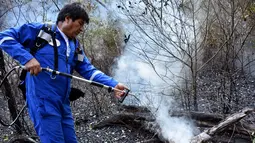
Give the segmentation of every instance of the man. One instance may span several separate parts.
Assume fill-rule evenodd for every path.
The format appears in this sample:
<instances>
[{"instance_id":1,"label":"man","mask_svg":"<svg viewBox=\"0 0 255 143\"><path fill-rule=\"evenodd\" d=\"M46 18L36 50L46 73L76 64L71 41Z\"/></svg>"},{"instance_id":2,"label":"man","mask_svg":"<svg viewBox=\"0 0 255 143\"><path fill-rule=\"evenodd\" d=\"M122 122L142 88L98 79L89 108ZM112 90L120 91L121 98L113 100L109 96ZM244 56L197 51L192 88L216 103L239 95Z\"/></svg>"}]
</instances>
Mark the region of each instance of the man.
<instances>
[{"instance_id":1,"label":"man","mask_svg":"<svg viewBox=\"0 0 255 143\"><path fill-rule=\"evenodd\" d=\"M35 44L36 37L43 26L43 24L37 23L28 23L30 24L25 24L20 27L9 29L0 33L0 48L1 48L27 68L26 85L26 99L28 104L29 114L42 143L76 143L77 141L74 128L74 123L71 111L69 98L68 98L70 91L70 79L66 77L52 74L47 72L40 72L42 67L49 67L53 69L55 68L54 60L55 60L53 40L47 44L33 55L29 52ZM85 23L88 24L89 20L88 16L84 9L80 5L80 3L73 3L65 6L58 15L56 23L57 27L55 32L56 42L58 53L58 65L57 67L60 72L72 73L73 69L85 78L122 90L126 88L123 84L119 83L115 80L99 71L88 61L83 52L83 51L77 54L79 42L75 39L78 34L83 31L83 27ZM119 96L123 96L123 93L115 93Z\"/></svg>"}]
</instances>

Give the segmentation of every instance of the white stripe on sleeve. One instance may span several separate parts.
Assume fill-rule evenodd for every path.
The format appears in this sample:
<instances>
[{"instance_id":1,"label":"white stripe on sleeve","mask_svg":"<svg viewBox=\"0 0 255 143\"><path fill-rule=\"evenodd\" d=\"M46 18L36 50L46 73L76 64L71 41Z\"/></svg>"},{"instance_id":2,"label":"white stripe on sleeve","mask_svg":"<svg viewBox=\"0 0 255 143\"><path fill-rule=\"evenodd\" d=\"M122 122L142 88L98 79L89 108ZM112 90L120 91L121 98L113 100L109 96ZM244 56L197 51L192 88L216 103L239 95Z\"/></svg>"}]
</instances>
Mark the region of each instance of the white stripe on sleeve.
<instances>
[{"instance_id":1,"label":"white stripe on sleeve","mask_svg":"<svg viewBox=\"0 0 255 143\"><path fill-rule=\"evenodd\" d=\"M0 45L2 45L2 43L8 40L16 40L14 38L10 37L5 37L1 40L0 41Z\"/></svg>"},{"instance_id":2,"label":"white stripe on sleeve","mask_svg":"<svg viewBox=\"0 0 255 143\"><path fill-rule=\"evenodd\" d=\"M97 71L94 72L90 78L91 81L93 81L94 77L98 74L104 74L102 72L97 70Z\"/></svg>"}]
</instances>

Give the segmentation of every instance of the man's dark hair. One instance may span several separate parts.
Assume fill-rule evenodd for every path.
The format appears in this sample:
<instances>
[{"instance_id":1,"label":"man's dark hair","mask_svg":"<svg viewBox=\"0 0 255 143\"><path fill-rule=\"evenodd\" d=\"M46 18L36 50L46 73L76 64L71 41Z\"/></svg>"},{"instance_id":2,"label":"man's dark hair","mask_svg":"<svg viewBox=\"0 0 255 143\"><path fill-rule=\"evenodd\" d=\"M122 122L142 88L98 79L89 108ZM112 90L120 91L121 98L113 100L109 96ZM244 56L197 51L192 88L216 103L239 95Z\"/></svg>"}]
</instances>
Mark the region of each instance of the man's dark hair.
<instances>
[{"instance_id":1,"label":"man's dark hair","mask_svg":"<svg viewBox=\"0 0 255 143\"><path fill-rule=\"evenodd\" d=\"M73 2L75 3L68 4L63 7L60 11L57 18L57 22L55 23L61 22L59 21L64 21L66 16L69 16L72 20L73 21L74 21L81 18L82 20L88 24L89 23L89 19L88 15L85 10L81 5L81 3L77 2Z\"/></svg>"}]
</instances>

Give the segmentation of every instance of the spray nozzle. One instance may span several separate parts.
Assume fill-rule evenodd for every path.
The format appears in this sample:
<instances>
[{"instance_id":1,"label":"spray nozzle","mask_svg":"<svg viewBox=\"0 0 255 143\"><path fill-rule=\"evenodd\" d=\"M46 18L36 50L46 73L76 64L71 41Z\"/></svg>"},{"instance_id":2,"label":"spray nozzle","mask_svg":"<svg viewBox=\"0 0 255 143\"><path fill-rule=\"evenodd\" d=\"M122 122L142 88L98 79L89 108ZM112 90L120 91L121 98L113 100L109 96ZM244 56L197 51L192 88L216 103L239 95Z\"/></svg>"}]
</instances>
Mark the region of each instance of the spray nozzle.
<instances>
[{"instance_id":1,"label":"spray nozzle","mask_svg":"<svg viewBox=\"0 0 255 143\"><path fill-rule=\"evenodd\" d=\"M128 94L130 90L129 89L125 89L123 90L124 94L124 95L121 96L119 100L119 103L122 103Z\"/></svg>"}]
</instances>

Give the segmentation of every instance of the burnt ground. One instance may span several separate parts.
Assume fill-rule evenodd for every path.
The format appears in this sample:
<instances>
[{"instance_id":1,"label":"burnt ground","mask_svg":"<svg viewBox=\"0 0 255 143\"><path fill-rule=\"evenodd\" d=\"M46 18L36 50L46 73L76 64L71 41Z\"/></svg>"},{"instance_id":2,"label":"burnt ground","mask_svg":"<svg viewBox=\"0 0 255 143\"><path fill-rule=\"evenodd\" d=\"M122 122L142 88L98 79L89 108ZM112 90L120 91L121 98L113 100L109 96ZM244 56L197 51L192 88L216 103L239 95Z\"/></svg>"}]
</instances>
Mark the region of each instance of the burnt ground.
<instances>
[{"instance_id":1,"label":"burnt ground","mask_svg":"<svg viewBox=\"0 0 255 143\"><path fill-rule=\"evenodd\" d=\"M118 108L115 102L110 101L108 97L110 97L114 95L112 94L106 94L104 97L107 99L102 99L102 98L99 100L105 100L103 101L109 103L107 104L103 103L99 101L98 103L94 103L87 99L83 98L79 99L79 100L72 104L73 110L73 114L75 118L75 122L76 126L77 136L80 143L89 143L87 142L96 143L103 143L101 142L108 143L133 143L140 142L152 139L154 136L154 134L143 130L142 129L138 130L128 125L116 125L108 126L98 129L92 129L92 126L101 121L118 112L117 109ZM104 101L107 100L109 101Z\"/></svg>"},{"instance_id":2,"label":"burnt ground","mask_svg":"<svg viewBox=\"0 0 255 143\"><path fill-rule=\"evenodd\" d=\"M207 73L200 76L199 75L198 82L198 101L199 105L198 109L201 111L204 111L212 113L220 113L229 114L234 113L243 109L244 108L248 107L253 108L255 107L255 78L248 75L237 75L230 80L222 75L217 73L211 72L207 72Z\"/></svg>"},{"instance_id":3,"label":"burnt ground","mask_svg":"<svg viewBox=\"0 0 255 143\"><path fill-rule=\"evenodd\" d=\"M108 117L106 113L104 114L96 115L91 112L91 108L86 106L86 104L78 104L82 106L75 105L75 107L73 104L73 110L75 122L75 127L79 143L103 143L101 142L108 143L132 143L146 141L144 140L149 140L154 137L154 134L141 130L134 129L130 127L128 127L124 125L119 125L107 126L100 129L92 129L92 126L98 122ZM0 142L10 142L8 141L13 140L18 136L15 133L14 129L10 127L5 127L1 126L0 129L1 135ZM36 136L34 130L32 129L31 122L28 120L26 122L29 124L30 130L29 132L30 136ZM76 102L84 102L82 101L86 99L80 99L80 100ZM28 116L23 117L28 118Z\"/></svg>"}]
</instances>

